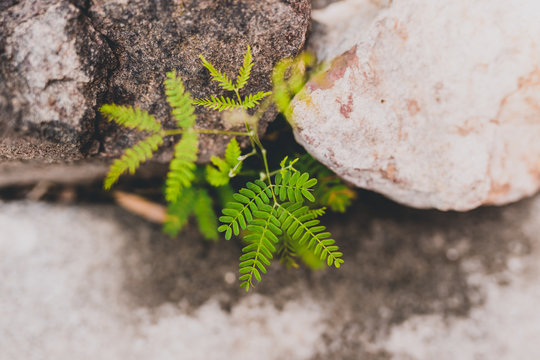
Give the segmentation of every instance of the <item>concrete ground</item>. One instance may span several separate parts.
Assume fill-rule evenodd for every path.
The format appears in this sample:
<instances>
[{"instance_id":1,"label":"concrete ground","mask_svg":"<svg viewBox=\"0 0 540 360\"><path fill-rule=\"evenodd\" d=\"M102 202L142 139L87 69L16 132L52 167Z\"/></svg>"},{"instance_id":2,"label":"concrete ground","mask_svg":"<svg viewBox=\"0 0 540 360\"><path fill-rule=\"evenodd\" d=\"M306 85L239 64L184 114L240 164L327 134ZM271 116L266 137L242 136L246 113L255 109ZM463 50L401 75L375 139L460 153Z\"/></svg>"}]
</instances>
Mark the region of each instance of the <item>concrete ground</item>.
<instances>
[{"instance_id":1,"label":"concrete ground","mask_svg":"<svg viewBox=\"0 0 540 360\"><path fill-rule=\"evenodd\" d=\"M501 208L484 208L468 213L446 213L407 209L375 195L364 194L356 206L346 215L328 217L329 227L344 250L345 265L339 270L309 271L301 268L288 271L278 265L274 266L255 291L245 294L235 279L240 248L238 242L205 243L191 228L175 240L162 235L159 228L112 205L85 204L76 206L16 201L0 203L0 359L74 359L155 359L322 359L461 359L540 359L540 309L540 196Z\"/></svg>"}]
</instances>

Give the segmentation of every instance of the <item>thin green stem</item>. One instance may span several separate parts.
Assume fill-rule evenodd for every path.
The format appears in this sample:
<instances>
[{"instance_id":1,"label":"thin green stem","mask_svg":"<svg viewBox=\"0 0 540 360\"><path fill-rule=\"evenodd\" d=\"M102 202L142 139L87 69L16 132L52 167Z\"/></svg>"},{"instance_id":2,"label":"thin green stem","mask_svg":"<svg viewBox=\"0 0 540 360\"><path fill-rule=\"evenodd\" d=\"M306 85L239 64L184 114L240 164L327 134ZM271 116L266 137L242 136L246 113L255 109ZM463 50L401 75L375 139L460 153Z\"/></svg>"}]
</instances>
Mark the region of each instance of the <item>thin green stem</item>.
<instances>
[{"instance_id":1,"label":"thin green stem","mask_svg":"<svg viewBox=\"0 0 540 360\"><path fill-rule=\"evenodd\" d=\"M255 143L253 139L255 134L255 132L251 130L251 129L247 121L244 122L249 138L250 142L250 143L253 149L256 149Z\"/></svg>"},{"instance_id":2,"label":"thin green stem","mask_svg":"<svg viewBox=\"0 0 540 360\"><path fill-rule=\"evenodd\" d=\"M267 154L266 150L262 144L258 136L258 123L263 114L265 113L271 102L271 97L269 96L259 107L254 115L255 120L254 122L255 130L252 130L250 126L246 120L245 125L247 131L248 131L251 144L254 149L258 148L260 150L263 160L265 168L266 178L270 186L272 185L268 163ZM274 192L272 188L271 189L273 198L275 203L277 203L277 199ZM242 103L237 89L235 92L241 104ZM248 110L244 108L244 110Z\"/></svg>"},{"instance_id":3,"label":"thin green stem","mask_svg":"<svg viewBox=\"0 0 540 360\"><path fill-rule=\"evenodd\" d=\"M251 135L247 132L233 131L214 129L205 129L193 128L192 130L197 133L204 134L218 134L223 135L244 136L249 136ZM169 130L164 130L163 133L164 136L168 136L181 134L186 132L188 130L182 129L171 129Z\"/></svg>"},{"instance_id":4,"label":"thin green stem","mask_svg":"<svg viewBox=\"0 0 540 360\"><path fill-rule=\"evenodd\" d=\"M292 168L293 168L294 164L291 164L277 170L271 171L269 174L269 176L273 176L282 171L285 170Z\"/></svg>"},{"instance_id":5,"label":"thin green stem","mask_svg":"<svg viewBox=\"0 0 540 360\"><path fill-rule=\"evenodd\" d=\"M229 171L229 177L234 177L236 174L236 172L239 167L243 162L245 160L251 156L255 155L257 153L255 147L251 152L241 156L238 158L239 162Z\"/></svg>"}]
</instances>

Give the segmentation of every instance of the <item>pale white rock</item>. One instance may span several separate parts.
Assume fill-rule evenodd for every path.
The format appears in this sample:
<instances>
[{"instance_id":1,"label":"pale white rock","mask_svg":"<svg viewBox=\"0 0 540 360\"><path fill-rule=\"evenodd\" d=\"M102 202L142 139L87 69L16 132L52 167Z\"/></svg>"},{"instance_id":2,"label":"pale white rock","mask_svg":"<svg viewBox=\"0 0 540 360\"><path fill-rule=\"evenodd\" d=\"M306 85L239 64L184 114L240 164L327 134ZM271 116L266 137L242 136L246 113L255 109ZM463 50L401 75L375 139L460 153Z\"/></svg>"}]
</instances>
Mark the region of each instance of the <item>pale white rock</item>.
<instances>
[{"instance_id":1,"label":"pale white rock","mask_svg":"<svg viewBox=\"0 0 540 360\"><path fill-rule=\"evenodd\" d=\"M292 122L296 138L309 152L344 178L358 186L379 192L401 203L415 207L465 211L484 204L505 204L537 192L540 183L540 2L535 0L449 0L441 1L407 0L379 1L356 0L337 3L313 13L317 23L312 46L322 60L329 60L328 69L313 78L293 102Z\"/></svg>"}]
</instances>

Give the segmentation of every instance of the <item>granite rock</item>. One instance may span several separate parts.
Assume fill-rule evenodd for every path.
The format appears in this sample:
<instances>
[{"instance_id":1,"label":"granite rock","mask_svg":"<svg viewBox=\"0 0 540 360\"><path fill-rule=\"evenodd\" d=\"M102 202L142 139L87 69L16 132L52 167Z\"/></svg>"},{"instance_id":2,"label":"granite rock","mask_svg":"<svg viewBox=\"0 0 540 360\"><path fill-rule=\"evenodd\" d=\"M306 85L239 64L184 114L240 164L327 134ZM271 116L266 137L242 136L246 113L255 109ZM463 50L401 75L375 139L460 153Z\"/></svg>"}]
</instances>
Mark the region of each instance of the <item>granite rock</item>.
<instances>
[{"instance_id":1,"label":"granite rock","mask_svg":"<svg viewBox=\"0 0 540 360\"><path fill-rule=\"evenodd\" d=\"M235 74L248 44L252 47L256 64L247 91L269 90L271 68L280 58L294 55L303 47L308 29L311 5L309 0L235 1L218 2L209 0L202 1L158 2L117 0L113 1L21 0L0 3L0 160L30 160L46 163L115 156L137 140L137 136L109 124L96 111L102 104L112 102L139 106L157 115L167 125L172 124L164 97L162 83L167 71L176 67L195 97L207 96L211 93L223 93L211 82L197 55L202 54L230 75ZM203 159L222 151L226 138L204 137L201 151ZM219 127L221 118L202 109L199 113L200 126ZM261 132L275 115L275 111L261 121ZM170 151L165 150L159 159L166 161Z\"/></svg>"}]
</instances>

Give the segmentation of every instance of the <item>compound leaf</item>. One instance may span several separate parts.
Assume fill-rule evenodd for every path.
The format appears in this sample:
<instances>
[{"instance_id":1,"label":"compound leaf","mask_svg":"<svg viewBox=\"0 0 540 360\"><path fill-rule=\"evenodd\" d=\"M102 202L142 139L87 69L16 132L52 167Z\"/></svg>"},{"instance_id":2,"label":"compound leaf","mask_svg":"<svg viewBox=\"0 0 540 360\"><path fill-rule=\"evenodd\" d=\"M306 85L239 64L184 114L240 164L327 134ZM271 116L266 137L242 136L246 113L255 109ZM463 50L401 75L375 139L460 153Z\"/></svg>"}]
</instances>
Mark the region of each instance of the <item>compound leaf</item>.
<instances>
[{"instance_id":1,"label":"compound leaf","mask_svg":"<svg viewBox=\"0 0 540 360\"><path fill-rule=\"evenodd\" d=\"M197 221L199 230L205 239L212 240L218 240L217 222L218 220L213 208L213 203L211 198L206 189L202 188L197 191L193 210L195 217Z\"/></svg>"},{"instance_id":2,"label":"compound leaf","mask_svg":"<svg viewBox=\"0 0 540 360\"><path fill-rule=\"evenodd\" d=\"M215 110L220 111L235 109L241 109L243 105L239 103L234 99L227 97L222 96L218 97L213 95L208 99L194 99L193 104L206 107Z\"/></svg>"},{"instance_id":3,"label":"compound leaf","mask_svg":"<svg viewBox=\"0 0 540 360\"><path fill-rule=\"evenodd\" d=\"M241 89L245 86L248 81L250 77L251 70L253 66L252 56L250 46L248 45L246 52L244 55L243 64L240 69L239 72L236 83L236 90L240 90Z\"/></svg>"},{"instance_id":4,"label":"compound leaf","mask_svg":"<svg viewBox=\"0 0 540 360\"><path fill-rule=\"evenodd\" d=\"M136 171L140 164L151 158L153 154L163 142L162 134L154 134L142 140L130 148L126 149L123 155L118 159L114 160L104 181L104 188L108 191L121 175L127 171L132 174Z\"/></svg>"},{"instance_id":5,"label":"compound leaf","mask_svg":"<svg viewBox=\"0 0 540 360\"><path fill-rule=\"evenodd\" d=\"M191 130L187 130L183 135L181 139L175 146L174 157L170 164L170 168L167 176L165 190L165 197L167 201L173 203L177 201L182 189L190 187L195 177L194 171L196 167L195 162L197 158L198 148L198 134Z\"/></svg>"},{"instance_id":6,"label":"compound leaf","mask_svg":"<svg viewBox=\"0 0 540 360\"><path fill-rule=\"evenodd\" d=\"M140 131L157 132L161 131L161 125L153 116L137 107L125 106L110 104L106 104L100 107L100 112L106 117L108 121L113 121L118 124L127 128L136 129Z\"/></svg>"},{"instance_id":7,"label":"compound leaf","mask_svg":"<svg viewBox=\"0 0 540 360\"><path fill-rule=\"evenodd\" d=\"M194 208L196 199L196 191L191 187L185 188L179 194L176 202L168 204L167 212L167 216L164 223L163 231L171 236L176 236L183 228L187 222Z\"/></svg>"},{"instance_id":8,"label":"compound leaf","mask_svg":"<svg viewBox=\"0 0 540 360\"><path fill-rule=\"evenodd\" d=\"M184 85L180 76L178 76L175 70L167 73L167 78L164 82L166 97L167 95L167 100L172 109L172 114L177 122L178 126L184 128L190 128L194 126L196 118L194 112L193 101L191 98L190 93L185 91Z\"/></svg>"},{"instance_id":9,"label":"compound leaf","mask_svg":"<svg viewBox=\"0 0 540 360\"><path fill-rule=\"evenodd\" d=\"M235 86L233 83L226 74L222 72L217 70L212 64L205 59L203 55L199 55L203 63L204 67L206 67L209 71L212 76L212 80L218 82L219 86L226 90L234 91L235 90Z\"/></svg>"},{"instance_id":10,"label":"compound leaf","mask_svg":"<svg viewBox=\"0 0 540 360\"><path fill-rule=\"evenodd\" d=\"M244 98L242 102L243 107L248 109L254 107L259 104L262 99L267 96L271 94L271 92L262 92L262 91L255 94L251 94L245 97Z\"/></svg>"}]
</instances>

